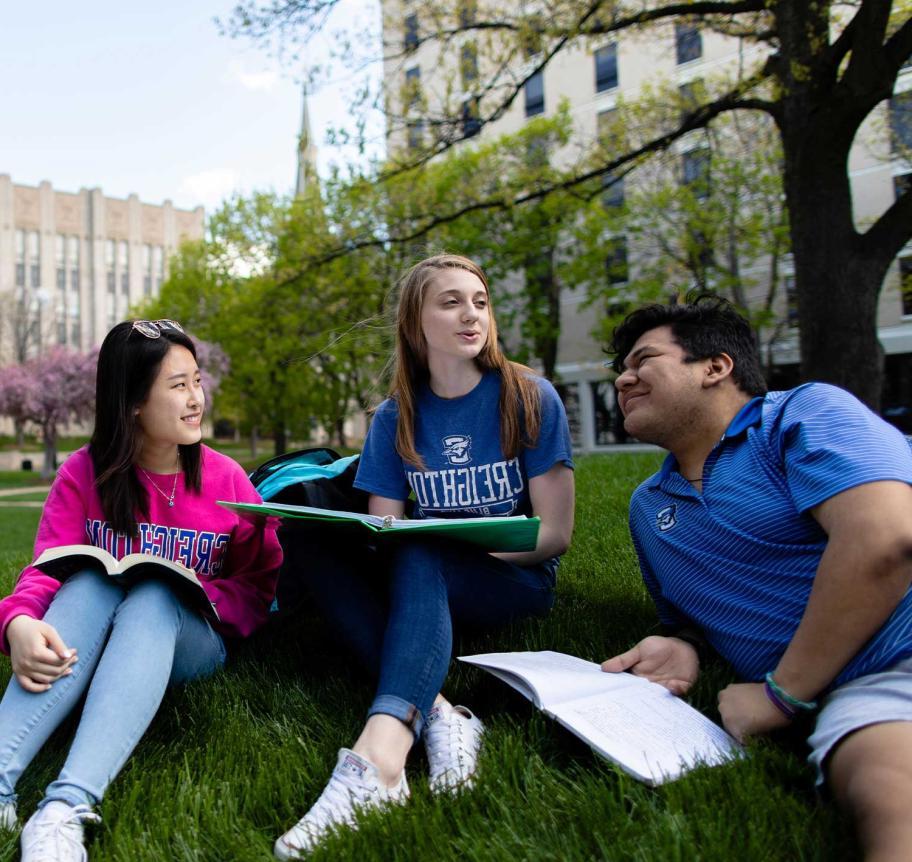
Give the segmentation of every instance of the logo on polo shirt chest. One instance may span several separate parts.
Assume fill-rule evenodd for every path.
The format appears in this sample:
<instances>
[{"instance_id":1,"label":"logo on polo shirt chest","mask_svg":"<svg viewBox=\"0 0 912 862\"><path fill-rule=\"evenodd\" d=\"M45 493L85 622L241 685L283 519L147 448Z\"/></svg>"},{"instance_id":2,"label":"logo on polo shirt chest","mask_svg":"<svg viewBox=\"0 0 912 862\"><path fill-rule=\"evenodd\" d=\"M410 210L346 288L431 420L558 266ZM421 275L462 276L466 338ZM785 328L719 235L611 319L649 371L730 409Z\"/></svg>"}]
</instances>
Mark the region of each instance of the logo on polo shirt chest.
<instances>
[{"instance_id":1,"label":"logo on polo shirt chest","mask_svg":"<svg viewBox=\"0 0 912 862\"><path fill-rule=\"evenodd\" d=\"M672 504L659 510L656 516L656 525L659 531L665 532L673 528L677 524L676 513L676 504Z\"/></svg>"}]
</instances>

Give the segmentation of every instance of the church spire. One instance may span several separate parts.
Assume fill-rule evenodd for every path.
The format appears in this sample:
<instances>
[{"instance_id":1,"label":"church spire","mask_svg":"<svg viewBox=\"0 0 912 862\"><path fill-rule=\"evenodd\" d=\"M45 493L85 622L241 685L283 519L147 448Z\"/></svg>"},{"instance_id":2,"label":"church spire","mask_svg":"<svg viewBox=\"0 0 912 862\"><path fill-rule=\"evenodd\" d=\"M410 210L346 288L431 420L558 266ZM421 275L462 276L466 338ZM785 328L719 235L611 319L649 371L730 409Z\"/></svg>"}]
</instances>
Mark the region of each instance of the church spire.
<instances>
[{"instance_id":1,"label":"church spire","mask_svg":"<svg viewBox=\"0 0 912 862\"><path fill-rule=\"evenodd\" d=\"M306 80L302 86L302 119L298 145L297 174L295 189L295 197L303 194L306 188L317 181L317 149L313 142L308 107L308 96Z\"/></svg>"}]
</instances>

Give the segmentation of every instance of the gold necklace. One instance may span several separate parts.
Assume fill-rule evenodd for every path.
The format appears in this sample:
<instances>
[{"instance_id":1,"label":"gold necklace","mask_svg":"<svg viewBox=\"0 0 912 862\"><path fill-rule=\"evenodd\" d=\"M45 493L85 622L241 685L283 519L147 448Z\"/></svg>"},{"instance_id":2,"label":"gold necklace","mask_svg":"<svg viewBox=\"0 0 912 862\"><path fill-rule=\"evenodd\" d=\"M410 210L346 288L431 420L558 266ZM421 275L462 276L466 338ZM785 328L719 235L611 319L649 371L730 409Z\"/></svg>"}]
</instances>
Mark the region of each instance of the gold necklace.
<instances>
[{"instance_id":1,"label":"gold necklace","mask_svg":"<svg viewBox=\"0 0 912 862\"><path fill-rule=\"evenodd\" d=\"M147 479L158 492L168 503L169 507L173 508L178 477L180 472L175 473L173 484L170 496L168 495L158 486L145 469L140 466L139 469Z\"/></svg>"}]
</instances>

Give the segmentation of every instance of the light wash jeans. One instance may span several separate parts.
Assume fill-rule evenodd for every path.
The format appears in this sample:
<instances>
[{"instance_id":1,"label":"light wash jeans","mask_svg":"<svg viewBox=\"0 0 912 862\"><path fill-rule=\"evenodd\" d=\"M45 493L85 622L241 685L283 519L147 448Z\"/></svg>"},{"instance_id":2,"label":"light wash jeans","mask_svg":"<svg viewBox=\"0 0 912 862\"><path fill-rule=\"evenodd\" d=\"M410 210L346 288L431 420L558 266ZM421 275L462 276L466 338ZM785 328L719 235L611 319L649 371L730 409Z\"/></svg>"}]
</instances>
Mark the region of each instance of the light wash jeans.
<instances>
[{"instance_id":1,"label":"light wash jeans","mask_svg":"<svg viewBox=\"0 0 912 862\"><path fill-rule=\"evenodd\" d=\"M168 685L211 674L225 662L225 648L222 639L199 614L186 608L163 583L149 579L125 590L106 576L87 570L72 576L61 586L43 619L55 627L66 645L79 651L72 675L57 679L46 692L27 693L13 676L0 703L0 803L15 801L14 789L19 777L49 737L89 689L68 757L58 778L48 786L42 805L54 799L73 805L95 805L124 764L156 714Z\"/></svg>"}]
</instances>

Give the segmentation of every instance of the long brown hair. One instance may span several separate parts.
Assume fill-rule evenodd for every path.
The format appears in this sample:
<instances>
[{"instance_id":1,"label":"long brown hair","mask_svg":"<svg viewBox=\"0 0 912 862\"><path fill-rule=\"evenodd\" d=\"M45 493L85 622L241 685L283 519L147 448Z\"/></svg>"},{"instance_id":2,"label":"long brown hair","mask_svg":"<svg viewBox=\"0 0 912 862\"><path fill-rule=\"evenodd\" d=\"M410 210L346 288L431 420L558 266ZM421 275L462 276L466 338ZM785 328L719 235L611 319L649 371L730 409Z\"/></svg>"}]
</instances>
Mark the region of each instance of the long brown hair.
<instances>
[{"instance_id":1,"label":"long brown hair","mask_svg":"<svg viewBox=\"0 0 912 862\"><path fill-rule=\"evenodd\" d=\"M488 299L489 326L487 340L475 360L481 370L495 370L502 377L499 405L501 447L506 458L517 457L522 447L534 447L538 440L541 418L540 394L531 369L507 359L499 348L496 324L487 279L481 268L471 260L460 255L444 253L430 257L414 265L400 281L397 314L395 363L390 394L398 404L396 448L402 459L423 470L423 462L415 447L415 415L416 385L428 379L427 346L421 325L422 310L428 286L441 270L462 269L477 277L483 285Z\"/></svg>"}]
</instances>

